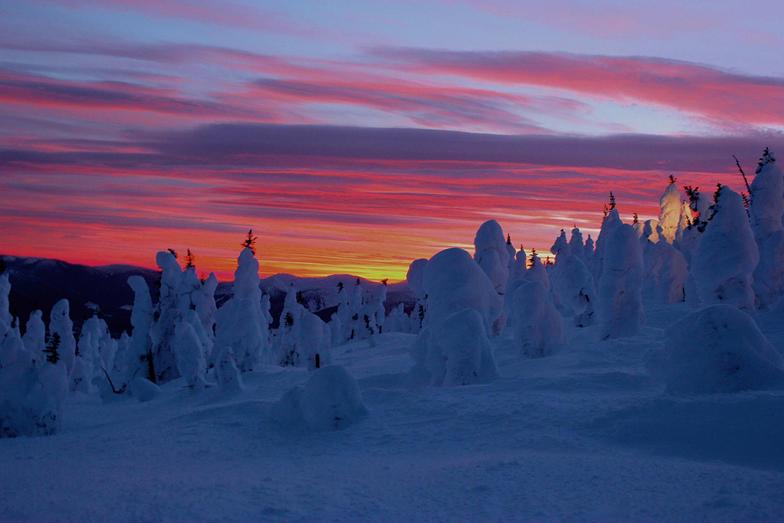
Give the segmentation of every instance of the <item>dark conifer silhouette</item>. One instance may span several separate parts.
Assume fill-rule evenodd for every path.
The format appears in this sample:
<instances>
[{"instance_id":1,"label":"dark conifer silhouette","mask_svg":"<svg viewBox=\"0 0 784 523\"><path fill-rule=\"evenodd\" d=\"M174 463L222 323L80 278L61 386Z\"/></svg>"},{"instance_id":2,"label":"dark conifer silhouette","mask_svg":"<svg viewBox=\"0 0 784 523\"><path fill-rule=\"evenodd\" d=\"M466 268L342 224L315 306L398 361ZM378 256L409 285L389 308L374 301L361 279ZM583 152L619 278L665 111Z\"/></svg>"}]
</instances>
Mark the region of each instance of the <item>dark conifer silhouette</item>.
<instances>
[{"instance_id":1,"label":"dark conifer silhouette","mask_svg":"<svg viewBox=\"0 0 784 523\"><path fill-rule=\"evenodd\" d=\"M44 351L46 355L46 359L49 363L56 364L60 359L59 351L59 347L61 342L61 338L58 332L54 332L48 339Z\"/></svg>"},{"instance_id":2,"label":"dark conifer silhouette","mask_svg":"<svg viewBox=\"0 0 784 523\"><path fill-rule=\"evenodd\" d=\"M256 254L255 248L257 237L253 235L253 230L249 228L246 238L241 245L245 248L249 248L254 255Z\"/></svg>"},{"instance_id":3,"label":"dark conifer silhouette","mask_svg":"<svg viewBox=\"0 0 784 523\"><path fill-rule=\"evenodd\" d=\"M195 257L192 253L190 249L187 249L186 254L186 269L196 268L195 267Z\"/></svg>"},{"instance_id":4,"label":"dark conifer silhouette","mask_svg":"<svg viewBox=\"0 0 784 523\"><path fill-rule=\"evenodd\" d=\"M759 173L766 164L775 163L776 159L770 151L768 147L765 147L762 155L758 162L757 166L755 170L755 174L759 174Z\"/></svg>"}]
</instances>

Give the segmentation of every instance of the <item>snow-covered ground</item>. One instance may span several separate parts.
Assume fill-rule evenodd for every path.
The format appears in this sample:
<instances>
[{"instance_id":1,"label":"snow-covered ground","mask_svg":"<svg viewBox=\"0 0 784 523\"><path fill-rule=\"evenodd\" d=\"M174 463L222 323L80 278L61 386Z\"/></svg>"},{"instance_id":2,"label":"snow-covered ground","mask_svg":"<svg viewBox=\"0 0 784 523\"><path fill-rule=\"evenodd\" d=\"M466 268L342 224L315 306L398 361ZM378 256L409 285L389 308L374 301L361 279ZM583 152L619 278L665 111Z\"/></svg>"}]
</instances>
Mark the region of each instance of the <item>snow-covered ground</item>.
<instances>
[{"instance_id":1,"label":"snow-covered ground","mask_svg":"<svg viewBox=\"0 0 784 523\"><path fill-rule=\"evenodd\" d=\"M181 378L163 386L162 395L144 404L126 395L105 404L96 397L71 396L65 406L62 430L53 436L0 439L0 519L4 521L419 521L513 520L620 521L772 521L784 519L784 390L684 397L668 395L645 367L650 354L664 343L663 328L688 312L685 303L659 308L646 304L646 323L638 336L598 342L598 326L567 330L569 343L549 358L523 359L509 337L492 339L500 378L489 384L439 388L410 386L408 374L414 362L408 351L416 336L385 333L373 347L368 339L333 349L333 363L344 366L357 380L369 415L344 430L316 431L276 419L273 406L286 391L308 380L307 369L274 367L243 375L246 390L231 397L214 388L196 392L185 387ZM776 347L784 345L784 328L772 313L758 319L762 330Z\"/></svg>"}]
</instances>

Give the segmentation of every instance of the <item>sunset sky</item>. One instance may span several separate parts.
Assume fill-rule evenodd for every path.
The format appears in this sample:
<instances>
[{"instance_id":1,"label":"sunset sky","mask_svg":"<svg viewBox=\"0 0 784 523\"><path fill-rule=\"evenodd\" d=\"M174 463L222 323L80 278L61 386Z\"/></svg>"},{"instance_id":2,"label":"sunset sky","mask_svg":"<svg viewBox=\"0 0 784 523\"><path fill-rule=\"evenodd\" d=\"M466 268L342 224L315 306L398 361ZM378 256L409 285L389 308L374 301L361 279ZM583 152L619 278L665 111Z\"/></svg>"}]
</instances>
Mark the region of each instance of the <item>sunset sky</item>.
<instances>
[{"instance_id":1,"label":"sunset sky","mask_svg":"<svg viewBox=\"0 0 784 523\"><path fill-rule=\"evenodd\" d=\"M541 2L458 0L338 1L0 0L0 253L55 258L94 265L120 263L153 266L155 251L169 247L194 250L200 272L213 271L230 280L242 239L249 226L257 232L263 276L283 271L306 276L348 272L374 279L403 279L409 262L452 245L472 249L473 234L482 221L495 217L518 244L545 249L561 229L578 225L595 234L608 190L616 194L622 216L654 217L668 173L711 192L716 180L742 188L731 155L736 153L750 173L764 145L784 152L784 3L737 1L698 2L560 1Z\"/></svg>"}]
</instances>

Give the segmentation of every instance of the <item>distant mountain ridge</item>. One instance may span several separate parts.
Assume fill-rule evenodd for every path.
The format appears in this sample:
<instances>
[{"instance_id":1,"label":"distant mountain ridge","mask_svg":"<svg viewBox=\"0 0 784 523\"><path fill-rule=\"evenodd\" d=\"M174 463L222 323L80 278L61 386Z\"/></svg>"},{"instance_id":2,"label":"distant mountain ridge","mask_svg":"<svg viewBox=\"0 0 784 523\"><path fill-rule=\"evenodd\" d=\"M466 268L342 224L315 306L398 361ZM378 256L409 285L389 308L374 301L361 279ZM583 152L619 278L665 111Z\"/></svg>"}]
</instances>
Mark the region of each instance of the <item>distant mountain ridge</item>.
<instances>
[{"instance_id":1,"label":"distant mountain ridge","mask_svg":"<svg viewBox=\"0 0 784 523\"><path fill-rule=\"evenodd\" d=\"M22 330L31 312L37 309L43 310L44 321L48 324L51 308L59 299L66 298L70 301L70 312L76 333L80 330L82 323L96 313L105 319L113 336L117 337L124 331L130 331L130 307L133 302L133 292L127 284L128 277L135 274L143 277L149 285L153 301L157 303L161 272L149 268L119 264L100 266L90 266L70 263L54 259L0 255L0 259L10 273L11 283L10 308L12 315L19 319ZM301 293L304 303L309 302L323 320L327 322L337 303L337 288L339 282L348 287L356 282L358 277L344 274L321 277L299 277L288 274L277 274L262 279L261 286L264 292L270 295L271 311L276 325L287 290L294 284ZM411 302L406 283L389 284L387 310L401 302ZM219 307L231 296L232 281L219 283L215 298ZM359 278L364 287L373 287L381 284Z\"/></svg>"}]
</instances>

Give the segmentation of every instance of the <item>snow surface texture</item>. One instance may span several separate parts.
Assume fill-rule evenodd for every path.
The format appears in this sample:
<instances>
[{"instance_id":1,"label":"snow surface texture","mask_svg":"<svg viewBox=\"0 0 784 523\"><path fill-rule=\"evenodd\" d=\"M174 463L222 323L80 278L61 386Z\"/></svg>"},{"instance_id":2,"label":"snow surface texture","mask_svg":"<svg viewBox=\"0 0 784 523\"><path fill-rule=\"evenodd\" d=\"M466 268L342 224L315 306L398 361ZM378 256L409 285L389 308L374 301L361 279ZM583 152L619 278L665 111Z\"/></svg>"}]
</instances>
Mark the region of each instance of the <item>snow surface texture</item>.
<instances>
[{"instance_id":1,"label":"snow surface texture","mask_svg":"<svg viewBox=\"0 0 784 523\"><path fill-rule=\"evenodd\" d=\"M784 394L781 390L750 391L728 394L674 396L664 392L664 383L650 377L644 366L649 353L663 351L666 327L688 313L687 304L659 305L646 303L647 323L638 336L596 342L598 325L582 329L566 324L567 345L547 358L523 359L509 336L491 339L500 377L489 384L443 388L411 388L407 385L411 359L408 352L416 337L404 334L382 334L375 348L366 340L335 348L334 362L355 378L368 415L342 430L312 430L303 422L282 424L274 408L288 389L303 387L314 374L300 367L267 367L245 375L246 389L229 397L218 389L192 390L180 379L162 385L158 396L142 403L132 396L105 403L93 398L73 397L65 404L62 430L50 437L0 439L0 512L2 521L164 521L437 521L776 521L784 512L784 453L780 450L784 435ZM784 326L772 312L758 320L762 331L775 346L784 346Z\"/></svg>"}]
</instances>

